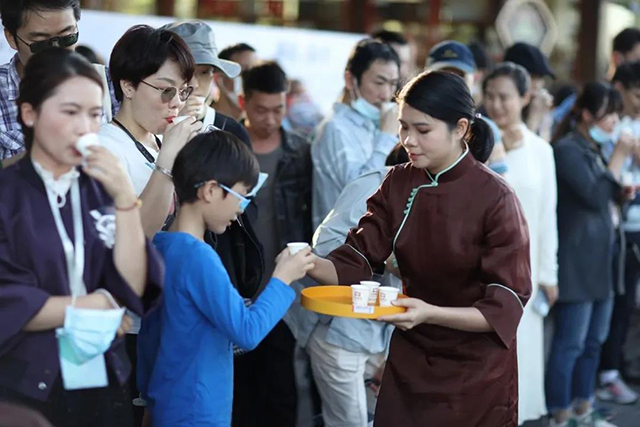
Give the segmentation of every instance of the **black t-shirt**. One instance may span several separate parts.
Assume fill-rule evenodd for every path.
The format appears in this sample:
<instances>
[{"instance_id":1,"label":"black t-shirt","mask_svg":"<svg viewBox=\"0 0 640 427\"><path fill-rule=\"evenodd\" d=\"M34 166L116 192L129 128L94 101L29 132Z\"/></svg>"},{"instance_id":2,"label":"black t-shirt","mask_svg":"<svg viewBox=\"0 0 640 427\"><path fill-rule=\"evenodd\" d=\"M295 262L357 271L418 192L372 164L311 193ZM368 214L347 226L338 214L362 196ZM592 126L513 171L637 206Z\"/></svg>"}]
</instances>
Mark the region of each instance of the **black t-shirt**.
<instances>
[{"instance_id":1,"label":"black t-shirt","mask_svg":"<svg viewBox=\"0 0 640 427\"><path fill-rule=\"evenodd\" d=\"M249 146L249 148L252 148L250 137L246 129L239 122L232 118L216 111L214 122L214 126L222 130L224 130L232 134Z\"/></svg>"},{"instance_id":2,"label":"black t-shirt","mask_svg":"<svg viewBox=\"0 0 640 427\"><path fill-rule=\"evenodd\" d=\"M247 208L246 212L239 217L239 221L233 222L227 231L221 235L216 235L211 232L207 232L205 239L216 251L220 257L229 275L232 282L242 296L246 298L255 298L261 290L262 279L265 269L263 253L263 249L252 226L257 218L257 210L253 202ZM252 148L249 135L245 128L234 119L216 111L214 126L232 134Z\"/></svg>"}]
</instances>

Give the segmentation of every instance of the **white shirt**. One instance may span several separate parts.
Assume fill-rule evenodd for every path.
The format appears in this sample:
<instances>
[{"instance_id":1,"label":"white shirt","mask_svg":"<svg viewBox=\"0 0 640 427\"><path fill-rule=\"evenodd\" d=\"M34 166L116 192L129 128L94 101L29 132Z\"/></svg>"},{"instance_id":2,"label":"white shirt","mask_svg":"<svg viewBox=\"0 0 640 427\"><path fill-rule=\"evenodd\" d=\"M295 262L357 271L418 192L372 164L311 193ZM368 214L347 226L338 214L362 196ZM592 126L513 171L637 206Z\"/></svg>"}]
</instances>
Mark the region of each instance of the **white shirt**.
<instances>
[{"instance_id":1,"label":"white shirt","mask_svg":"<svg viewBox=\"0 0 640 427\"><path fill-rule=\"evenodd\" d=\"M557 186L554 155L550 144L529 130L525 125L521 125L523 136L523 145L507 152L506 161L508 169L504 177L514 190L522 206L529 230L532 285L532 293L530 301L526 306L517 332L517 350L519 382L519 425L526 421L535 420L547 414L544 389L544 337L543 318L533 310L533 302L539 290L539 284L557 286L558 268L557 254L558 250L557 219Z\"/></svg>"},{"instance_id":2,"label":"white shirt","mask_svg":"<svg viewBox=\"0 0 640 427\"><path fill-rule=\"evenodd\" d=\"M100 129L99 133L101 144L112 152L119 160L132 181L135 192L139 197L153 174L153 169L143 154L139 151L134 142L121 128L111 123L103 125ZM146 146L145 147L155 160L159 153L155 150Z\"/></svg>"},{"instance_id":3,"label":"white shirt","mask_svg":"<svg viewBox=\"0 0 640 427\"><path fill-rule=\"evenodd\" d=\"M112 152L120 161L132 182L136 195L140 196L150 179L153 172L153 167L148 164L149 163L143 154L139 151L134 142L120 127L112 123L101 126L99 133L101 144ZM139 316L127 310L127 314L132 318L132 327L129 333L138 335L141 323ZM158 152L149 147L145 147L155 160L158 156Z\"/></svg>"},{"instance_id":4,"label":"white shirt","mask_svg":"<svg viewBox=\"0 0 640 427\"><path fill-rule=\"evenodd\" d=\"M338 102L334 106L333 113L318 128L312 144L313 178L313 224L315 229L333 208L343 189L356 178L367 172L379 169L384 167L388 156L399 140L397 135L392 135L382 131L370 120L366 118L349 106Z\"/></svg>"}]
</instances>

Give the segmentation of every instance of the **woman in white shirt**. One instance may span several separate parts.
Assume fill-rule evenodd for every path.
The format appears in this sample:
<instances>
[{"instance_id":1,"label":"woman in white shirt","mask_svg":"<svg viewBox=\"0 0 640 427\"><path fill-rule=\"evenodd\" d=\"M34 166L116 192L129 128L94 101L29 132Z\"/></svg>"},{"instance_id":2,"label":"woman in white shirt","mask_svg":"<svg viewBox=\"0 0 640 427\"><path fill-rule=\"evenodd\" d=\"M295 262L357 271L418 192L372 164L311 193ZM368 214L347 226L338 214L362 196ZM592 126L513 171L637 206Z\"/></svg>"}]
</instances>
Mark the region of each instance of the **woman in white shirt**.
<instances>
[{"instance_id":1,"label":"woman in white shirt","mask_svg":"<svg viewBox=\"0 0 640 427\"><path fill-rule=\"evenodd\" d=\"M178 123L173 122L195 88L189 85L195 70L195 62L189 48L180 36L168 30L157 29L144 25L137 25L128 30L116 44L111 56L109 67L116 97L121 104L118 112L111 123L103 126L100 131L102 143L114 153L125 167L133 183L135 191L144 203L141 212L145 235L151 239L161 229L172 208L174 189L170 171L177 153L203 126L192 117ZM157 135L163 135L162 141Z\"/></svg>"},{"instance_id":2,"label":"woman in white shirt","mask_svg":"<svg viewBox=\"0 0 640 427\"><path fill-rule=\"evenodd\" d=\"M533 288L530 303L526 306L518 331L517 342L519 373L519 424L540 418L547 414L544 390L544 317L537 309L537 302L545 297L551 306L557 298L557 251L558 247L557 226L557 191L554 156L551 146L528 128L522 120L522 110L530 100L530 76L524 68L513 63L507 62L499 65L485 80L483 85L485 106L489 115L499 127L507 154L506 159L508 170L504 176L507 181L514 189L523 207L530 234L530 250ZM537 295L541 289L544 295Z\"/></svg>"}]
</instances>

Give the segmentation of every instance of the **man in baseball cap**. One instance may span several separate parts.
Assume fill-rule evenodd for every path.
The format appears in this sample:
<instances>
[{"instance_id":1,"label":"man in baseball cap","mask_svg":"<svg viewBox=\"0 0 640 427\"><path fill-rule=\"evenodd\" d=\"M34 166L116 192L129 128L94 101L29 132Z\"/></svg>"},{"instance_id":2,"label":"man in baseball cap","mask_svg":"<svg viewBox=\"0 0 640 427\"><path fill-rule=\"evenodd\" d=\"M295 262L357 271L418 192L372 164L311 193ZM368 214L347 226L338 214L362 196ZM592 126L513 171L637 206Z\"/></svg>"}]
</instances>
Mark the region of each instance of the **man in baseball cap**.
<instances>
[{"instance_id":1,"label":"man in baseball cap","mask_svg":"<svg viewBox=\"0 0 640 427\"><path fill-rule=\"evenodd\" d=\"M430 51L426 66L427 70L433 71L438 70L448 71L458 75L466 81L471 90L474 80L474 74L476 70L476 65L472 51L465 45L459 42L450 40L446 40L434 46Z\"/></svg>"},{"instance_id":2,"label":"man in baseball cap","mask_svg":"<svg viewBox=\"0 0 640 427\"><path fill-rule=\"evenodd\" d=\"M534 90L544 86L544 79L547 75L555 80L555 74L550 66L547 58L540 49L535 46L522 42L518 42L513 45L505 52L504 61L512 62L525 68L530 74L532 81L532 87Z\"/></svg>"},{"instance_id":3,"label":"man in baseball cap","mask_svg":"<svg viewBox=\"0 0 640 427\"><path fill-rule=\"evenodd\" d=\"M246 142L250 141L245 129L237 121L214 110L210 105L214 73L220 72L229 78L236 78L241 72L241 67L238 63L219 58L213 30L209 25L200 21L193 20L178 22L166 25L161 28L172 31L182 37L189 47L194 57L197 66L193 84L196 88L193 94L189 98L179 115L184 116L191 115L202 121L205 130L211 125L230 132Z\"/></svg>"}]
</instances>

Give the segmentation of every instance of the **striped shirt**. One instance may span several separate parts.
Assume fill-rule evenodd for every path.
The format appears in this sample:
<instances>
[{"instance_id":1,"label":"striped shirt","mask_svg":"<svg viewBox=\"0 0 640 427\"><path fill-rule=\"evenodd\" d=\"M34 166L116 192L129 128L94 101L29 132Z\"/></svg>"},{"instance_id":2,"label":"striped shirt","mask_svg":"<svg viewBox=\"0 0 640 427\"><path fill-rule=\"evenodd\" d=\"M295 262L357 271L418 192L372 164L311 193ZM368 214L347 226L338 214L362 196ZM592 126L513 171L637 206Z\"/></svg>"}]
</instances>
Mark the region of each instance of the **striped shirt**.
<instances>
[{"instance_id":1,"label":"striped shirt","mask_svg":"<svg viewBox=\"0 0 640 427\"><path fill-rule=\"evenodd\" d=\"M18 56L16 53L9 63L0 66L0 160L7 159L16 155L25 150L24 139L21 126L18 121L18 111L17 100L19 93L20 78L17 71ZM110 92L112 111L114 117L118 107L118 103L115 98L111 78L107 69L106 76Z\"/></svg>"}]
</instances>

